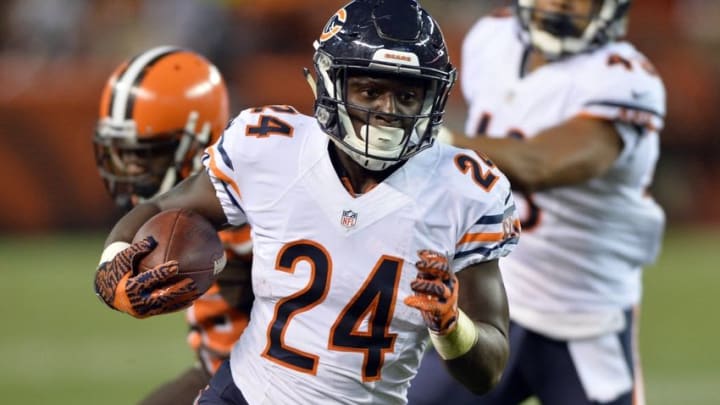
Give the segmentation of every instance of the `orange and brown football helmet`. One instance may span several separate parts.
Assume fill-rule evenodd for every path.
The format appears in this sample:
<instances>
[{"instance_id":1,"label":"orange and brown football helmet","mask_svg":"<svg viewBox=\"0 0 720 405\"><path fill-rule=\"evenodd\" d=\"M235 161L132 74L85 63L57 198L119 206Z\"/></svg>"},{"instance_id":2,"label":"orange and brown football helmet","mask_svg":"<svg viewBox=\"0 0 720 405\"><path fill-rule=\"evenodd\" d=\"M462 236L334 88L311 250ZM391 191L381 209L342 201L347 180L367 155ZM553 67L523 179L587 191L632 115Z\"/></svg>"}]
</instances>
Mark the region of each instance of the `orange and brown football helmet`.
<instances>
[{"instance_id":1,"label":"orange and brown football helmet","mask_svg":"<svg viewBox=\"0 0 720 405\"><path fill-rule=\"evenodd\" d=\"M118 206L128 209L140 201L165 191L201 167L201 157L205 148L221 135L228 119L228 98L226 85L217 68L202 56L190 50L172 47L157 47L146 51L123 63L112 74L106 84L101 97L98 122L94 138L97 167L106 187Z\"/></svg>"}]
</instances>

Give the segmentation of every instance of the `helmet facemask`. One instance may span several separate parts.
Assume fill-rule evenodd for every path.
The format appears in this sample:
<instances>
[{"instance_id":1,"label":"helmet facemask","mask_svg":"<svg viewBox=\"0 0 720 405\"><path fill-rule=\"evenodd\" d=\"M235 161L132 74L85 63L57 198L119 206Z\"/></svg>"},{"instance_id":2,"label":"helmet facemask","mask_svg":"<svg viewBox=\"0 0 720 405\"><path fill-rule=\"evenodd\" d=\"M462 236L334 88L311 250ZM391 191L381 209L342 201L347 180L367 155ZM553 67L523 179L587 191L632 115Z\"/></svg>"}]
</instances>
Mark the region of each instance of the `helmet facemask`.
<instances>
[{"instance_id":1,"label":"helmet facemask","mask_svg":"<svg viewBox=\"0 0 720 405\"><path fill-rule=\"evenodd\" d=\"M118 206L127 209L131 208L138 203L169 190L180 180L197 171L201 166L201 156L210 139L210 127L207 122L198 134L194 132L198 114L194 112L189 115L186 127L170 133L137 136L134 123L130 120L119 126L113 124L108 120L100 120L93 141L98 171L106 187Z\"/></svg>"},{"instance_id":2,"label":"helmet facemask","mask_svg":"<svg viewBox=\"0 0 720 405\"><path fill-rule=\"evenodd\" d=\"M108 191L119 206L126 209L168 190L184 179L202 168L201 158L205 147L216 140L222 133L228 119L228 104L227 89L223 79L216 67L202 56L192 51L170 46L160 46L147 50L120 64L106 82L100 101L99 117L94 136L95 151L97 167Z\"/></svg>"},{"instance_id":3,"label":"helmet facemask","mask_svg":"<svg viewBox=\"0 0 720 405\"><path fill-rule=\"evenodd\" d=\"M443 121L444 108L451 85L454 80L454 72L442 72L411 66L404 66L380 60L375 61L344 59L333 59L330 55L318 50L314 57L316 72L319 79L317 86L316 116L321 126L338 146L363 168L375 171L383 170L418 153L431 146ZM417 112L413 113L374 111L366 107L350 103L348 99L348 78L354 76L380 77L421 83L424 91L423 103ZM398 125L379 126L371 124L371 117L377 115L387 117L387 121L402 124ZM363 122L360 131L355 130L353 119Z\"/></svg>"},{"instance_id":4,"label":"helmet facemask","mask_svg":"<svg viewBox=\"0 0 720 405\"><path fill-rule=\"evenodd\" d=\"M542 9L537 6L537 0L517 0L516 6L519 19L523 29L523 40L544 54L548 59L553 60L575 54L592 50L624 35L626 31L627 16L630 0L593 0L589 13L575 14L559 11L551 11Z\"/></svg>"}]
</instances>

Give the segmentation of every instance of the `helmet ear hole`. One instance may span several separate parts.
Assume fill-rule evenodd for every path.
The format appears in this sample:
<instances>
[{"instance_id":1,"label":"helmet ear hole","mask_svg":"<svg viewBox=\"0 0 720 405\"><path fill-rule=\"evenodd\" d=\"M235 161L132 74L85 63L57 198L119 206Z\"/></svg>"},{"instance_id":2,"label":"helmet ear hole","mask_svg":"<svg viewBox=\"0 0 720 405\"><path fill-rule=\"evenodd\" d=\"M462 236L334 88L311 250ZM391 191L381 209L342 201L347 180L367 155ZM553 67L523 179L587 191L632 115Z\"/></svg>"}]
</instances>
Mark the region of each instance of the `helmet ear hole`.
<instances>
[{"instance_id":1,"label":"helmet ear hole","mask_svg":"<svg viewBox=\"0 0 720 405\"><path fill-rule=\"evenodd\" d=\"M364 1L352 1L330 18L316 45L316 52L313 58L317 77L315 116L320 126L340 148L362 166L371 170L381 170L406 159L432 145L432 141L442 120L447 95L455 80L454 68L449 61L447 47L437 22L415 2ZM365 134L357 134L347 110L371 112L368 108L348 104L347 97L349 72L368 77L386 77L405 81L421 79L428 83L424 92L425 97L418 113L382 113L393 120L412 123L404 134L398 134L397 128L364 124Z\"/></svg>"}]
</instances>

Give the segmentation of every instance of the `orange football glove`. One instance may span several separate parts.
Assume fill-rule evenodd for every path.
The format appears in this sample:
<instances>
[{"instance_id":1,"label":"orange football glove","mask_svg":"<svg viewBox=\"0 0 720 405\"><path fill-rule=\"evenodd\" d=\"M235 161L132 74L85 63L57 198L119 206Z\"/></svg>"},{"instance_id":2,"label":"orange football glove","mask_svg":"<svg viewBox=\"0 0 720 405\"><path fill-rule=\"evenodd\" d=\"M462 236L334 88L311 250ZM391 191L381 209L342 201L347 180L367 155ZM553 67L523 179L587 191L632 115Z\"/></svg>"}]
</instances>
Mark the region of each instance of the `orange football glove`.
<instances>
[{"instance_id":1,"label":"orange football glove","mask_svg":"<svg viewBox=\"0 0 720 405\"><path fill-rule=\"evenodd\" d=\"M418 254L420 259L415 265L418 270L416 278L411 284L411 288L415 292L414 296L407 297L404 301L406 305L419 309L422 313L423 317L428 328L437 335L445 335L453 331L456 326L458 317L458 308L457 304L458 294L458 279L450 270L448 258L443 254L429 250L420 250Z\"/></svg>"},{"instance_id":2,"label":"orange football glove","mask_svg":"<svg viewBox=\"0 0 720 405\"><path fill-rule=\"evenodd\" d=\"M176 311L187 307L200 295L196 291L196 283L189 277L176 282L168 283L170 279L178 274L179 269L177 261L171 261L161 264L150 270L141 273L137 272L137 264L141 258L154 249L157 243L151 236L131 245L117 254L113 259L100 264L95 276L95 292L107 305L116 310L127 313L136 318L144 318L155 315Z\"/></svg>"}]
</instances>

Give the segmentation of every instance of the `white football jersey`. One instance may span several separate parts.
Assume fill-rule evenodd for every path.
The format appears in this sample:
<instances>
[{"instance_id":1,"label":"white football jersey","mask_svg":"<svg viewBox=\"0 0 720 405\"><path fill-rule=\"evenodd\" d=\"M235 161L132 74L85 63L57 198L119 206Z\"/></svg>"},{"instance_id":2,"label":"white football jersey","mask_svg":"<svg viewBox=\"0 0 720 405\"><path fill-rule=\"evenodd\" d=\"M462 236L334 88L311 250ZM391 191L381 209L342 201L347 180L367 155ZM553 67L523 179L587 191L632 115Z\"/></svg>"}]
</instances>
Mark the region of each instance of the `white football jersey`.
<instances>
[{"instance_id":1,"label":"white football jersey","mask_svg":"<svg viewBox=\"0 0 720 405\"><path fill-rule=\"evenodd\" d=\"M255 297L249 325L231 354L232 377L250 404L405 404L406 391L417 368L427 340L427 330L419 311L404 304L404 299L411 294L410 284L417 274L415 266L420 248L449 253L455 272L476 263L505 256L516 245L518 220L507 178L474 152L437 143L409 160L391 176L363 195L352 197L335 172L328 153L329 137L319 128L315 118L301 115L289 106L272 106L244 111L236 117L219 141L208 149L204 161L228 220L235 225L246 221L252 226L253 254L252 280Z\"/></svg>"},{"instance_id":2,"label":"white football jersey","mask_svg":"<svg viewBox=\"0 0 720 405\"><path fill-rule=\"evenodd\" d=\"M584 183L525 195L515 193L523 226L523 238L515 254L500 262L509 298L511 318L527 327L560 337L582 337L620 328L624 319L620 311L638 303L641 293L641 266L651 263L657 257L664 228L664 212L647 193L659 154L658 132L662 128L665 111L665 91L661 80L645 57L626 42L611 43L595 51L545 65L526 75L521 72L527 52L519 37L519 27L514 17L488 17L480 20L469 32L463 44L461 86L470 109L465 130L471 137L482 133L492 137L533 137L539 132L577 116L613 120L624 145L620 155L607 173Z\"/></svg>"}]
</instances>

